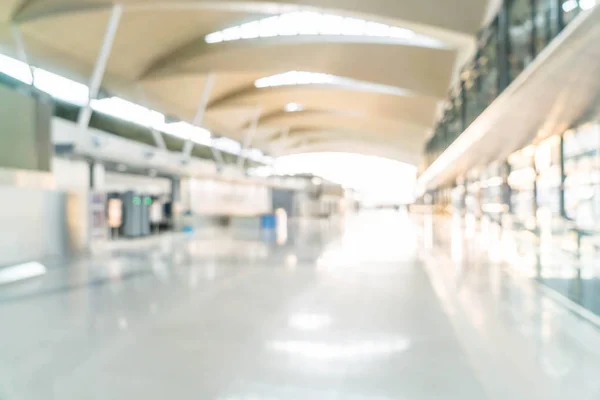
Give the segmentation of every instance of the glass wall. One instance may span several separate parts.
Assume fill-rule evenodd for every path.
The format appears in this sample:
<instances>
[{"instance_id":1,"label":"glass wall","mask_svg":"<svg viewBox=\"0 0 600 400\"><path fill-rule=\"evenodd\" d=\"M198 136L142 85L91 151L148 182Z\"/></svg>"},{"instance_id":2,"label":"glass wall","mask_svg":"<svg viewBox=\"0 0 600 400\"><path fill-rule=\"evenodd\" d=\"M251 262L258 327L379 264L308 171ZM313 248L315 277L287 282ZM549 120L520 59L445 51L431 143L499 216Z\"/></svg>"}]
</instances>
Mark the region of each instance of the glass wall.
<instances>
[{"instance_id":1,"label":"glass wall","mask_svg":"<svg viewBox=\"0 0 600 400\"><path fill-rule=\"evenodd\" d=\"M581 5L587 3L591 2L588 0L562 0L562 4L561 8L563 22L565 25L571 22L579 13L581 9Z\"/></svg>"},{"instance_id":2,"label":"glass wall","mask_svg":"<svg viewBox=\"0 0 600 400\"><path fill-rule=\"evenodd\" d=\"M505 163L495 162L488 166L484 171L481 178L481 198L482 206L481 206L483 214L491 218L492 221L500 222L502 218L502 215L508 211L507 199L505 194L506 188L505 182L506 180L506 167Z\"/></svg>"},{"instance_id":3,"label":"glass wall","mask_svg":"<svg viewBox=\"0 0 600 400\"><path fill-rule=\"evenodd\" d=\"M498 49L497 29L491 29L483 40L483 43L480 57L478 59L481 90L482 95L480 108L482 113L488 105L489 106L498 95L499 74L498 71L498 59L497 55Z\"/></svg>"},{"instance_id":4,"label":"glass wall","mask_svg":"<svg viewBox=\"0 0 600 400\"><path fill-rule=\"evenodd\" d=\"M533 145L512 154L508 160L511 172L508 178L508 183L511 189L511 196L510 203L513 220L517 226L521 226L529 230L533 230L537 228L536 217L536 204L535 191L536 173L534 167L534 155L535 149Z\"/></svg>"},{"instance_id":5,"label":"glass wall","mask_svg":"<svg viewBox=\"0 0 600 400\"><path fill-rule=\"evenodd\" d=\"M583 10L590 8L595 4L594 0L505 0L499 13L490 25L481 31L478 38L478 50L474 59L467 63L461 72L460 81L451 92L448 102L450 111L444 114L438 123L439 128L426 148L427 156L424 165L424 169L428 168L454 141L534 59L561 31L565 25L569 23ZM436 135L446 135L443 139Z\"/></svg>"},{"instance_id":6,"label":"glass wall","mask_svg":"<svg viewBox=\"0 0 600 400\"><path fill-rule=\"evenodd\" d=\"M537 146L535 154L535 168L537 172L537 186L536 190L538 210L548 210L547 216L557 217L561 215L561 184L562 176L560 163L561 163L560 151L561 141L560 136L554 136L544 141Z\"/></svg>"},{"instance_id":7,"label":"glass wall","mask_svg":"<svg viewBox=\"0 0 600 400\"><path fill-rule=\"evenodd\" d=\"M600 230L600 156L599 152L600 144L600 125L586 125L577 129L570 131L564 135L565 195L565 209L566 217L575 222L576 226L581 229L591 231Z\"/></svg>"},{"instance_id":8,"label":"glass wall","mask_svg":"<svg viewBox=\"0 0 600 400\"><path fill-rule=\"evenodd\" d=\"M510 79L512 81L533 61L532 44L531 40L533 27L531 1L529 0L511 0L509 3L508 19L509 23L508 29L510 46L509 51Z\"/></svg>"},{"instance_id":9,"label":"glass wall","mask_svg":"<svg viewBox=\"0 0 600 400\"><path fill-rule=\"evenodd\" d=\"M535 37L534 48L536 55L557 35L559 28L559 5L557 0L534 0L534 21Z\"/></svg>"}]
</instances>

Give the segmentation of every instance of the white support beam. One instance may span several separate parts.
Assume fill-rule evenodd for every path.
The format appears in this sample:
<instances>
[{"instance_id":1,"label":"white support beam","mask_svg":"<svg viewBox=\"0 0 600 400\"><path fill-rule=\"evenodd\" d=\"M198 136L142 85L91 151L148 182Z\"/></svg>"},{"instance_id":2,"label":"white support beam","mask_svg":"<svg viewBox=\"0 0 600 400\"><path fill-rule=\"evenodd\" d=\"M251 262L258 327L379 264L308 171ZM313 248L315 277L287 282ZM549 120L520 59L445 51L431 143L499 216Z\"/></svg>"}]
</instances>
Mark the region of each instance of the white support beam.
<instances>
[{"instance_id":1,"label":"white support beam","mask_svg":"<svg viewBox=\"0 0 600 400\"><path fill-rule=\"evenodd\" d=\"M14 23L11 27L11 31L12 35L17 47L18 56L21 61L29 66L31 77L32 86L35 86L35 80L34 67L30 64L28 56L27 51L23 37L22 32L19 26Z\"/></svg>"},{"instance_id":2,"label":"white support beam","mask_svg":"<svg viewBox=\"0 0 600 400\"><path fill-rule=\"evenodd\" d=\"M105 72L112 48L120 22L124 7L120 4L115 4L112 8L112 10L105 33L102 45L98 55L94 69L91 78L89 86L89 96L87 104L80 112L78 120L78 124L81 130L88 128L92 113L91 101L97 98Z\"/></svg>"},{"instance_id":3,"label":"white support beam","mask_svg":"<svg viewBox=\"0 0 600 400\"><path fill-rule=\"evenodd\" d=\"M155 126L150 126L151 133L153 137L156 147L162 150L166 150L167 148L163 137L161 133L157 130ZM142 85L139 83L138 89L141 100L143 106L149 109L149 103L147 98L146 93Z\"/></svg>"},{"instance_id":4,"label":"white support beam","mask_svg":"<svg viewBox=\"0 0 600 400\"><path fill-rule=\"evenodd\" d=\"M253 139L257 131L261 115L261 108L257 107L254 117L251 124L244 137L244 138L240 154L237 160L237 165L239 169L243 169L245 162L247 158L245 152L251 147Z\"/></svg>"},{"instance_id":5,"label":"white support beam","mask_svg":"<svg viewBox=\"0 0 600 400\"><path fill-rule=\"evenodd\" d=\"M202 125L212 90L215 84L216 76L214 73L210 73L207 78L202 92L199 105L193 120L192 121L192 125L199 127ZM194 143L190 137L185 143L182 152L186 158L192 157L190 156L194 146ZM215 150L212 145L211 147L214 157L216 148Z\"/></svg>"}]
</instances>

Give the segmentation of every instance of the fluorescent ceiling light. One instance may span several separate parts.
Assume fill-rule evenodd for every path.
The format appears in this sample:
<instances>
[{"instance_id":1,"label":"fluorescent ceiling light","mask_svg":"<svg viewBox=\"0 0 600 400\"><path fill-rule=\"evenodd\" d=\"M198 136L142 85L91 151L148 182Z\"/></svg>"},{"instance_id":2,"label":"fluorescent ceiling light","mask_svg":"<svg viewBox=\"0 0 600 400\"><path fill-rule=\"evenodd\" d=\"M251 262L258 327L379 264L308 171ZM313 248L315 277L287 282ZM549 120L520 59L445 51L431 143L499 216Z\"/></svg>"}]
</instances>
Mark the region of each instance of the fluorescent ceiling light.
<instances>
[{"instance_id":1,"label":"fluorescent ceiling light","mask_svg":"<svg viewBox=\"0 0 600 400\"><path fill-rule=\"evenodd\" d=\"M232 27L206 35L205 41L210 44L228 41L283 36L307 35L374 37L390 39L402 44L425 47L444 47L444 43L439 40L429 36L419 34L409 29L390 26L385 24L354 18L347 18L336 15L302 11L286 13L276 16L269 17Z\"/></svg>"}]
</instances>

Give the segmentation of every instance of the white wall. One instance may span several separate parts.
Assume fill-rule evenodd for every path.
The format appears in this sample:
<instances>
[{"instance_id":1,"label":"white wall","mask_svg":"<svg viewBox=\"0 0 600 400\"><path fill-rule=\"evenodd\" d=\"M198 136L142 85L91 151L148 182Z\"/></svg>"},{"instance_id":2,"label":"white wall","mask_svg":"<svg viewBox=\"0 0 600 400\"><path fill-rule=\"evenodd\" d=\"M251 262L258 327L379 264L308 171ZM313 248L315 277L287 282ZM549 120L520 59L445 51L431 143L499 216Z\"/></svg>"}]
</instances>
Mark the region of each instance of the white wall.
<instances>
[{"instance_id":1,"label":"white wall","mask_svg":"<svg viewBox=\"0 0 600 400\"><path fill-rule=\"evenodd\" d=\"M95 175L96 179L95 183L98 190L105 192L123 192L131 190L146 194L158 195L163 194L169 194L171 190L171 184L169 179L139 175L119 173L115 172L104 172L102 168L98 168ZM89 165L86 161L80 160L76 160L54 157L52 165L52 171L54 178L56 189L71 192L85 192L89 191Z\"/></svg>"},{"instance_id":2,"label":"white wall","mask_svg":"<svg viewBox=\"0 0 600 400\"><path fill-rule=\"evenodd\" d=\"M2 206L0 210L0 267L16 263L37 260L42 261L49 257L65 255L69 247L69 238L66 221L66 198L64 193L50 190L9 186L0 186L0 197L2 201Z\"/></svg>"},{"instance_id":3,"label":"white wall","mask_svg":"<svg viewBox=\"0 0 600 400\"><path fill-rule=\"evenodd\" d=\"M86 161L80 160L72 160L54 157L52 161L52 172L57 190L83 192L87 192L89 188L89 165Z\"/></svg>"},{"instance_id":4,"label":"white wall","mask_svg":"<svg viewBox=\"0 0 600 400\"><path fill-rule=\"evenodd\" d=\"M271 193L270 188L262 185L255 185L221 181L209 179L187 179L182 181L182 203L185 209L190 209L194 214L205 215L253 216L271 212Z\"/></svg>"}]
</instances>

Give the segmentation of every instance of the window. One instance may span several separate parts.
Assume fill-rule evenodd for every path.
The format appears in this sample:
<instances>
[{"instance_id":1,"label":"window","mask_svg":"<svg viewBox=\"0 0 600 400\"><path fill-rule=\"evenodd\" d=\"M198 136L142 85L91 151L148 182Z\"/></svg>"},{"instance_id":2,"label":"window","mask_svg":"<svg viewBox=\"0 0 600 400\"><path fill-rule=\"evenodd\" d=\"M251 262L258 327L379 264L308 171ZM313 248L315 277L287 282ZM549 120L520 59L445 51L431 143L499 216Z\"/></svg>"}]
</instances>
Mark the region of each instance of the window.
<instances>
[{"instance_id":1,"label":"window","mask_svg":"<svg viewBox=\"0 0 600 400\"><path fill-rule=\"evenodd\" d=\"M442 41L425 35L421 35L411 30L405 28L395 27L380 23L367 21L355 18L347 18L335 15L304 11L287 13L247 23L208 34L204 40L210 44L231 41L282 36L309 35L336 36L361 36L385 38L404 44L426 47L445 47Z\"/></svg>"},{"instance_id":2,"label":"window","mask_svg":"<svg viewBox=\"0 0 600 400\"><path fill-rule=\"evenodd\" d=\"M510 6L509 13L509 23L510 51L509 60L510 64L511 80L515 79L533 59L531 42L532 26L533 26L531 4L530 0L513 0Z\"/></svg>"}]
</instances>

